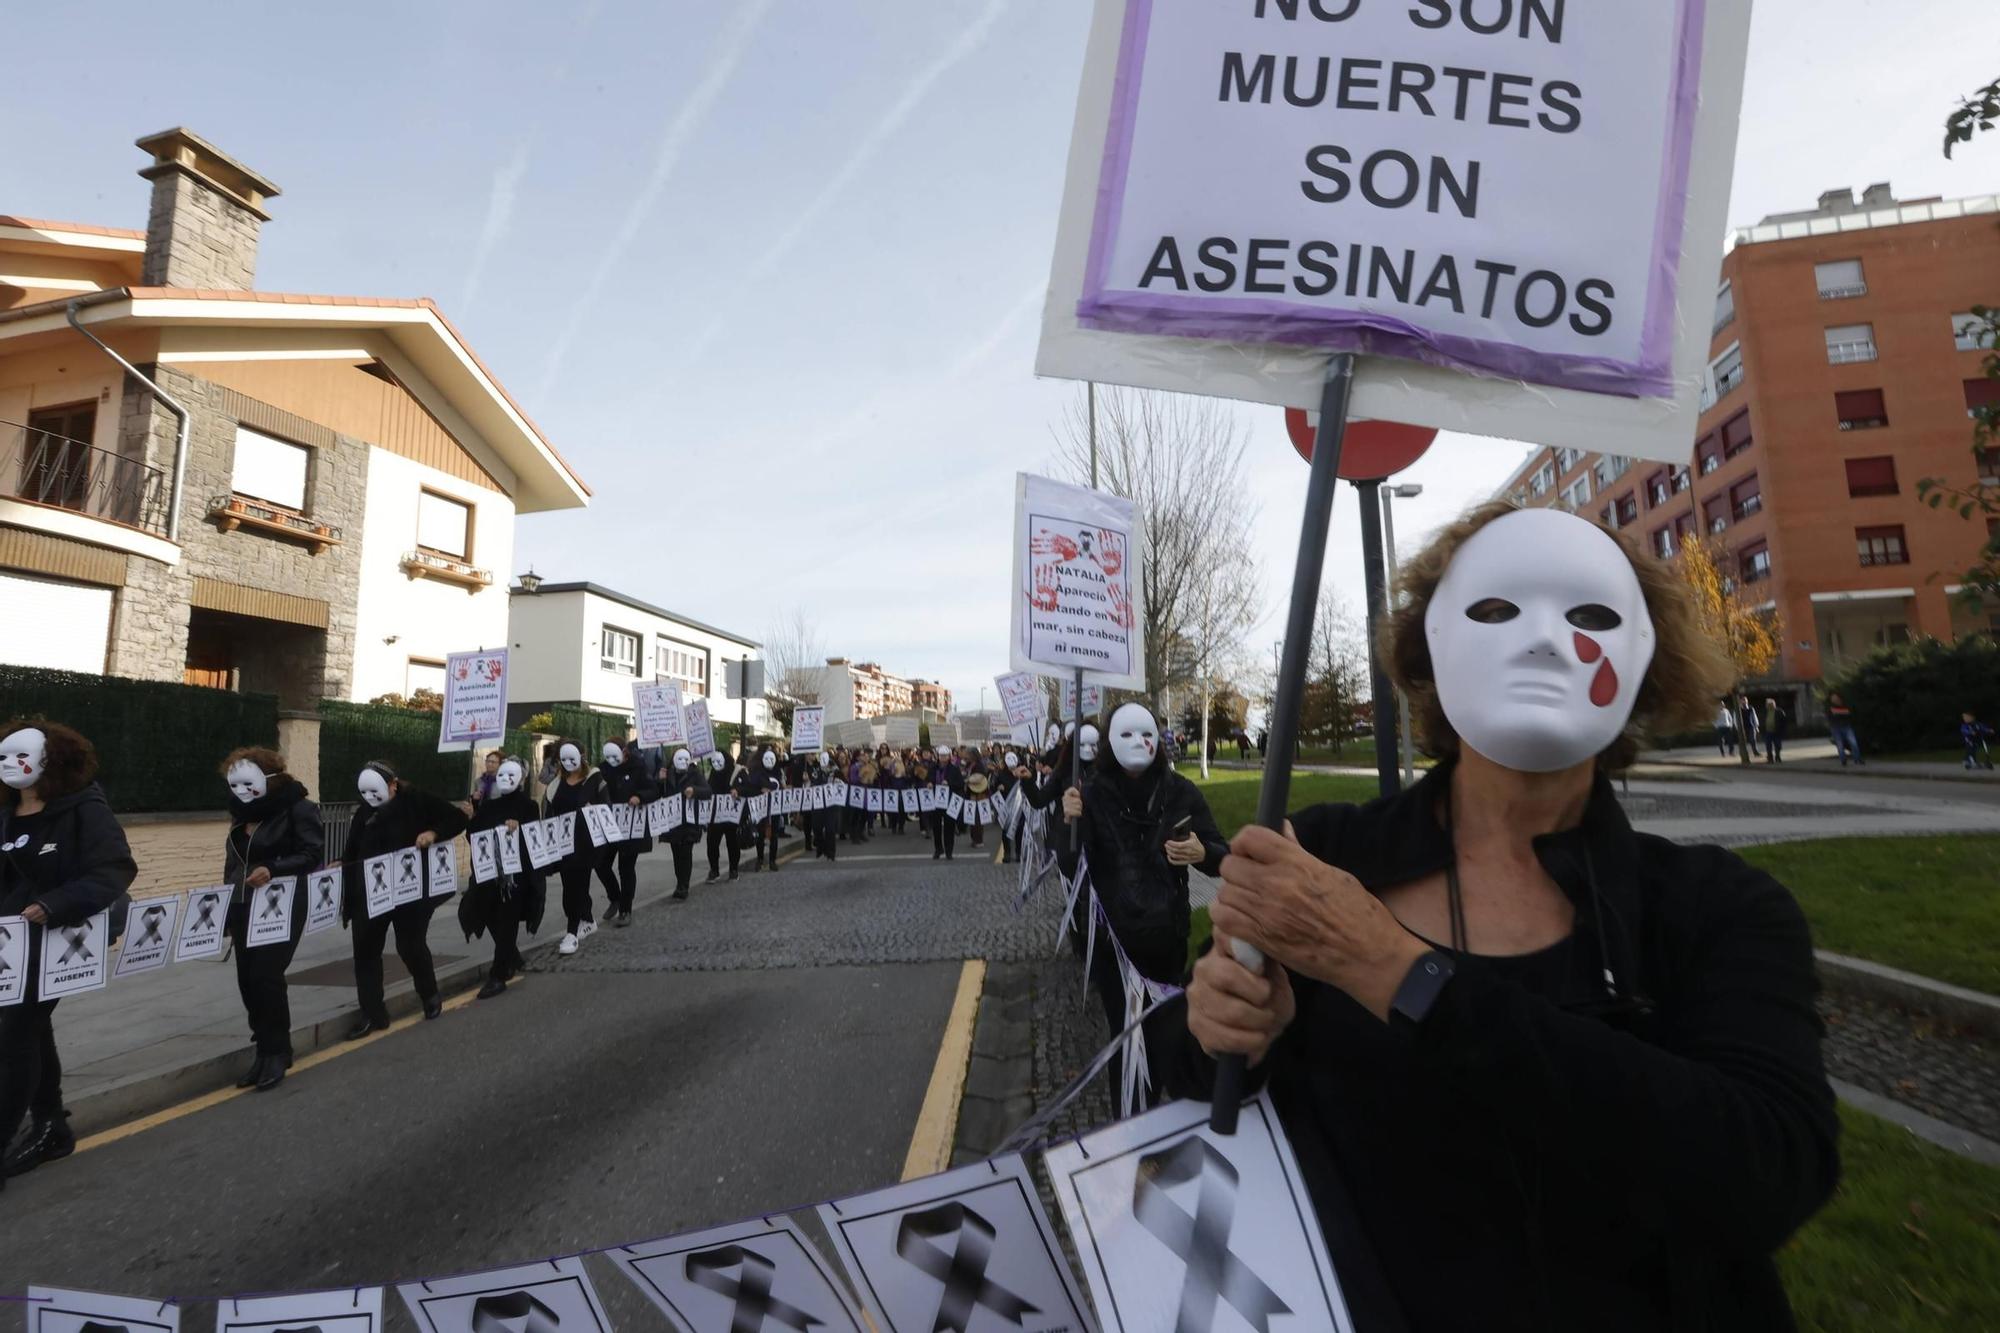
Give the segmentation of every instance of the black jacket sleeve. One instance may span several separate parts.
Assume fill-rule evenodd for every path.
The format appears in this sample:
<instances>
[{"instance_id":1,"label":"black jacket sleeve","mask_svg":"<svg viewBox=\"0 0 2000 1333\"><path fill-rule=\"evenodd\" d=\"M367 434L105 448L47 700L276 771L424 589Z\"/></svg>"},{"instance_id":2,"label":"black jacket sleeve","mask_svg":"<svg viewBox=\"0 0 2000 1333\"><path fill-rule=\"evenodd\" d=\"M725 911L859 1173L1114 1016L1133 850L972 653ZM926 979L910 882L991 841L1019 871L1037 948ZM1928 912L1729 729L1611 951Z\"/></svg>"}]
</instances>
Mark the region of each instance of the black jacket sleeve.
<instances>
[{"instance_id":1,"label":"black jacket sleeve","mask_svg":"<svg viewBox=\"0 0 2000 1333\"><path fill-rule=\"evenodd\" d=\"M412 795L417 798L416 825L419 830L431 832L437 841L450 841L466 829L470 817L455 804L427 792L413 791Z\"/></svg>"},{"instance_id":2,"label":"black jacket sleeve","mask_svg":"<svg viewBox=\"0 0 2000 1333\"><path fill-rule=\"evenodd\" d=\"M320 810L316 802L302 799L291 806L289 812L291 829L282 852L267 863L273 877L302 876L319 868L323 861L325 837Z\"/></svg>"},{"instance_id":3,"label":"black jacket sleeve","mask_svg":"<svg viewBox=\"0 0 2000 1333\"><path fill-rule=\"evenodd\" d=\"M50 925L74 926L113 906L136 879L137 868L121 825L102 799L85 799L72 809L76 825L77 849L73 871L58 885L37 895L35 899L47 915Z\"/></svg>"}]
</instances>

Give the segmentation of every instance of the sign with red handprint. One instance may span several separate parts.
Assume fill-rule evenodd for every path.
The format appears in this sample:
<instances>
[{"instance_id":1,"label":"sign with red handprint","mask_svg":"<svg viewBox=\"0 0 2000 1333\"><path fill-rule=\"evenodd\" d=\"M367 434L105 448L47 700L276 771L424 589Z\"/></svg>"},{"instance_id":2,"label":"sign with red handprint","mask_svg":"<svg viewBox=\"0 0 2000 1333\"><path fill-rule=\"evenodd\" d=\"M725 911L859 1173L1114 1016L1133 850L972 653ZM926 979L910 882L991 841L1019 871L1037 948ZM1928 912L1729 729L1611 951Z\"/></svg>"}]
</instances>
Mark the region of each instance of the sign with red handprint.
<instances>
[{"instance_id":1,"label":"sign with red handprint","mask_svg":"<svg viewBox=\"0 0 2000 1333\"><path fill-rule=\"evenodd\" d=\"M505 733L507 649L455 653L448 655L439 745L440 751L463 750L481 741L500 739Z\"/></svg>"},{"instance_id":2,"label":"sign with red handprint","mask_svg":"<svg viewBox=\"0 0 2000 1333\"><path fill-rule=\"evenodd\" d=\"M1016 543L1011 666L1017 669L1064 676L1081 667L1099 686L1145 689L1139 531L1131 502L1115 495L1022 474L1017 481Z\"/></svg>"}]
</instances>

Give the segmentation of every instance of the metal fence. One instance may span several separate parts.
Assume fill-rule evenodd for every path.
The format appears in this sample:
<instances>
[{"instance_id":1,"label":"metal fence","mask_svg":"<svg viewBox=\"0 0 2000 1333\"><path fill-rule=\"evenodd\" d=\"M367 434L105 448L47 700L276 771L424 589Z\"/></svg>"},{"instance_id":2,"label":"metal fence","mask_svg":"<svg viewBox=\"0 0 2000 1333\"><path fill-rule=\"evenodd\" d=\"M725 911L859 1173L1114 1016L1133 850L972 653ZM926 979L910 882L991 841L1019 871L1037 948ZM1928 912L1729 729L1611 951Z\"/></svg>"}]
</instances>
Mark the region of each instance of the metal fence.
<instances>
[{"instance_id":1,"label":"metal fence","mask_svg":"<svg viewBox=\"0 0 2000 1333\"><path fill-rule=\"evenodd\" d=\"M0 419L0 494L78 512L165 536L171 485L166 471L80 441Z\"/></svg>"}]
</instances>

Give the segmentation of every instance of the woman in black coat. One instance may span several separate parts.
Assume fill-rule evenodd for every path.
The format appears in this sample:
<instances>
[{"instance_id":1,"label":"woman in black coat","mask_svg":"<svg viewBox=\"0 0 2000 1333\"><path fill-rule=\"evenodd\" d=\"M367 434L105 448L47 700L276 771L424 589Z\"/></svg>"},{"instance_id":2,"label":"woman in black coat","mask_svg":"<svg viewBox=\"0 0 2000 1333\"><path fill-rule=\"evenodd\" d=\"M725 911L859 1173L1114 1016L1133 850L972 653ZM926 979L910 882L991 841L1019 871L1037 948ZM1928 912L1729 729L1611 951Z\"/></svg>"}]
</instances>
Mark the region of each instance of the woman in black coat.
<instances>
[{"instance_id":1,"label":"woman in black coat","mask_svg":"<svg viewBox=\"0 0 2000 1333\"><path fill-rule=\"evenodd\" d=\"M367 912L365 865L370 858L412 847L425 850L438 841L450 841L465 829L469 819L460 807L402 782L387 763L369 762L356 780L362 804L357 808L343 853L343 912L352 927L356 989L362 1016L346 1037L355 1041L390 1026L384 994L383 949L392 929L398 954L410 973L427 1020L439 1018L443 1008L426 934L438 900L428 894L371 918Z\"/></svg>"},{"instance_id":2,"label":"woman in black coat","mask_svg":"<svg viewBox=\"0 0 2000 1333\"><path fill-rule=\"evenodd\" d=\"M659 795L658 785L648 774L636 741L607 740L603 745L600 771L606 804L640 810ZM599 876L604 879L607 869L615 870L615 876L607 886L611 893L606 917L614 926L629 927L637 883L637 858L652 847L650 836L624 840L604 849L604 858L599 865Z\"/></svg>"},{"instance_id":3,"label":"woman in black coat","mask_svg":"<svg viewBox=\"0 0 2000 1333\"><path fill-rule=\"evenodd\" d=\"M604 778L586 764L580 742L564 739L556 746L556 780L546 789L544 804L548 816L573 815L576 825L572 850L558 865L566 932L558 947L559 955L572 955L597 928L590 897L591 873L602 861L603 851L595 846L581 814L584 806L607 803Z\"/></svg>"},{"instance_id":4,"label":"woman in black coat","mask_svg":"<svg viewBox=\"0 0 2000 1333\"><path fill-rule=\"evenodd\" d=\"M520 926L526 921L532 929L539 919L544 888L543 877L522 854L520 874L497 869L493 879L471 884L467 894L477 900L472 910L491 936L495 956L477 998L490 998L505 991L508 981L520 973L524 961L518 945ZM518 837L521 826L541 818L536 801L525 790L525 765L515 756L501 756L490 791L478 803L468 825L468 834L499 829Z\"/></svg>"},{"instance_id":5,"label":"woman in black coat","mask_svg":"<svg viewBox=\"0 0 2000 1333\"><path fill-rule=\"evenodd\" d=\"M236 1087L268 1091L282 1081L293 1060L286 975L303 933L305 877L324 863L324 836L320 812L303 785L287 772L284 755L263 747L243 747L231 752L220 767L231 794L231 826L225 840L224 882L235 888L225 925L232 942L239 990L251 1028L255 1056ZM290 878L289 931L286 940L252 947L247 941L251 914L280 909L267 886Z\"/></svg>"},{"instance_id":6,"label":"woman in black coat","mask_svg":"<svg viewBox=\"0 0 2000 1333\"><path fill-rule=\"evenodd\" d=\"M688 751L684 748L675 751L668 767L664 769L661 784L665 795L682 799L682 821L661 837L669 845L674 867L675 887L671 897L676 901L685 901L689 897L695 847L702 839L703 833L697 818L698 800L707 799L709 789L706 781Z\"/></svg>"},{"instance_id":7,"label":"woman in black coat","mask_svg":"<svg viewBox=\"0 0 2000 1333\"><path fill-rule=\"evenodd\" d=\"M109 939L122 935L127 890L137 875L126 837L94 780L98 762L90 742L66 725L40 721L15 721L0 728L0 916L23 916L29 924L27 947L22 952L26 991L21 1002L0 1009L0 1144L9 1144L0 1181L69 1154L75 1148L61 1096L61 1067L51 1024L56 1000L41 1000L37 991L45 932L82 923L100 912L111 911ZM23 1116L32 1113L30 1132L17 1142L14 1134Z\"/></svg>"}]
</instances>

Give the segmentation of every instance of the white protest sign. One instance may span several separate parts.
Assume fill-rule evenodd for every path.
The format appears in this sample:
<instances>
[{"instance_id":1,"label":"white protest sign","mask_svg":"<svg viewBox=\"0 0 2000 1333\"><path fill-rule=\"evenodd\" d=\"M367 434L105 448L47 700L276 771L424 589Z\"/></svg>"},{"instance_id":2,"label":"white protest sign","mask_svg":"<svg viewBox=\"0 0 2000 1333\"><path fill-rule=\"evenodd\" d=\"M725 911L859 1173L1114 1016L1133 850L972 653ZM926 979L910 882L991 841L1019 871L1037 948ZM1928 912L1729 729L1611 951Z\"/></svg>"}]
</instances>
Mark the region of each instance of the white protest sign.
<instances>
[{"instance_id":1,"label":"white protest sign","mask_svg":"<svg viewBox=\"0 0 2000 1333\"><path fill-rule=\"evenodd\" d=\"M687 702L683 709L684 721L687 735L686 747L692 759L699 760L714 752L716 748L708 712L708 701L704 698L695 698Z\"/></svg>"},{"instance_id":2,"label":"white protest sign","mask_svg":"<svg viewBox=\"0 0 2000 1333\"><path fill-rule=\"evenodd\" d=\"M717 798L715 822L719 824L737 824L743 819L743 799L733 796L722 796Z\"/></svg>"},{"instance_id":3,"label":"white protest sign","mask_svg":"<svg viewBox=\"0 0 2000 1333\"><path fill-rule=\"evenodd\" d=\"M501 873L509 875L518 875L524 872L519 830L503 827L496 829L496 845Z\"/></svg>"},{"instance_id":4,"label":"white protest sign","mask_svg":"<svg viewBox=\"0 0 2000 1333\"><path fill-rule=\"evenodd\" d=\"M863 1318L813 1244L786 1217L753 1220L607 1251L604 1256L665 1315L672 1327L692 1333L737 1333L741 1330L778 1328L814 1333L865 1333Z\"/></svg>"},{"instance_id":5,"label":"white protest sign","mask_svg":"<svg viewBox=\"0 0 2000 1333\"><path fill-rule=\"evenodd\" d=\"M576 811L569 811L553 817L554 841L559 853L563 858L573 854L576 846L577 816Z\"/></svg>"},{"instance_id":6,"label":"white protest sign","mask_svg":"<svg viewBox=\"0 0 2000 1333\"><path fill-rule=\"evenodd\" d=\"M223 1299L217 1305L216 1333L278 1333L280 1329L326 1333L382 1333L382 1288L343 1288L333 1291L293 1294L246 1299Z\"/></svg>"},{"instance_id":7,"label":"white protest sign","mask_svg":"<svg viewBox=\"0 0 2000 1333\"><path fill-rule=\"evenodd\" d=\"M1351 1333L1352 1326L1295 1159L1265 1095L1244 1102L1236 1135L1218 1136L1207 1128L1208 1104L1179 1101L1047 1150L1044 1162L1106 1330L1218 1327L1226 1306L1229 1324L1268 1329L1280 1314L1286 1329Z\"/></svg>"},{"instance_id":8,"label":"white protest sign","mask_svg":"<svg viewBox=\"0 0 2000 1333\"><path fill-rule=\"evenodd\" d=\"M1037 678L1030 670L995 677L998 694L1014 740L1018 743L1032 744L1039 731L1045 710Z\"/></svg>"},{"instance_id":9,"label":"white protest sign","mask_svg":"<svg viewBox=\"0 0 2000 1333\"><path fill-rule=\"evenodd\" d=\"M844 780L836 778L829 783L829 801L836 806L841 806L847 804L848 792L848 785Z\"/></svg>"},{"instance_id":10,"label":"white protest sign","mask_svg":"<svg viewBox=\"0 0 2000 1333\"><path fill-rule=\"evenodd\" d=\"M680 685L672 682L636 683L632 685L634 720L638 744L643 747L684 744L685 738Z\"/></svg>"},{"instance_id":11,"label":"white protest sign","mask_svg":"<svg viewBox=\"0 0 2000 1333\"><path fill-rule=\"evenodd\" d=\"M853 784L846 787L847 807L856 810L865 810L867 806L867 789L857 784Z\"/></svg>"},{"instance_id":12,"label":"white protest sign","mask_svg":"<svg viewBox=\"0 0 2000 1333\"><path fill-rule=\"evenodd\" d=\"M904 813L913 815L920 813L920 805L917 792L913 790L904 790L899 794Z\"/></svg>"},{"instance_id":13,"label":"white protest sign","mask_svg":"<svg viewBox=\"0 0 2000 1333\"><path fill-rule=\"evenodd\" d=\"M678 829L686 820L686 806L682 796L677 794L663 800L660 804L663 808L660 831L662 835Z\"/></svg>"},{"instance_id":14,"label":"white protest sign","mask_svg":"<svg viewBox=\"0 0 2000 1333\"><path fill-rule=\"evenodd\" d=\"M467 836L472 866L472 878L475 883L485 883L496 879L499 875L497 835L500 830L496 828L488 828L472 832Z\"/></svg>"},{"instance_id":15,"label":"white protest sign","mask_svg":"<svg viewBox=\"0 0 2000 1333\"><path fill-rule=\"evenodd\" d=\"M230 886L218 886L189 891L174 954L175 962L217 957L222 953L227 912L233 893Z\"/></svg>"},{"instance_id":16,"label":"white protest sign","mask_svg":"<svg viewBox=\"0 0 2000 1333\"><path fill-rule=\"evenodd\" d=\"M748 807L748 817L752 823L761 824L769 817L769 797L765 795L760 795L749 798Z\"/></svg>"},{"instance_id":17,"label":"white protest sign","mask_svg":"<svg viewBox=\"0 0 2000 1333\"><path fill-rule=\"evenodd\" d=\"M109 942L108 913L99 913L76 925L43 927L38 1000L46 1001L105 988L109 976L108 958Z\"/></svg>"},{"instance_id":18,"label":"white protest sign","mask_svg":"<svg viewBox=\"0 0 2000 1333\"><path fill-rule=\"evenodd\" d=\"M1061 703L1059 709L1059 718L1063 721L1074 721L1077 717L1077 692L1074 676L1062 680ZM1086 717L1098 717L1103 711L1103 688L1098 685L1086 683L1083 690L1083 712Z\"/></svg>"},{"instance_id":19,"label":"white protest sign","mask_svg":"<svg viewBox=\"0 0 2000 1333\"><path fill-rule=\"evenodd\" d=\"M388 854L392 858L391 880L393 905L398 907L421 900L424 896L423 851L413 846Z\"/></svg>"},{"instance_id":20,"label":"white protest sign","mask_svg":"<svg viewBox=\"0 0 2000 1333\"><path fill-rule=\"evenodd\" d=\"M444 840L433 843L427 850L426 875L428 895L432 897L447 896L456 892L458 885L458 859L455 840Z\"/></svg>"},{"instance_id":21,"label":"white protest sign","mask_svg":"<svg viewBox=\"0 0 2000 1333\"><path fill-rule=\"evenodd\" d=\"M1681 0L1643 5L1245 2L1098 0L1086 57L1037 366L1039 374L1316 408L1329 351L1359 351L1352 415L1684 462L1703 382L1740 103L1750 6Z\"/></svg>"},{"instance_id":22,"label":"white protest sign","mask_svg":"<svg viewBox=\"0 0 2000 1333\"><path fill-rule=\"evenodd\" d=\"M367 915L371 919L381 916L397 906L396 868L397 854L384 853L367 859L363 862L364 888Z\"/></svg>"},{"instance_id":23,"label":"white protest sign","mask_svg":"<svg viewBox=\"0 0 2000 1333\"><path fill-rule=\"evenodd\" d=\"M792 722L790 751L796 756L821 749L824 742L824 726L825 708L821 706L799 706L794 709Z\"/></svg>"},{"instance_id":24,"label":"white protest sign","mask_svg":"<svg viewBox=\"0 0 2000 1333\"><path fill-rule=\"evenodd\" d=\"M696 803L696 823L701 826L708 827L713 823L715 803L713 799L698 799Z\"/></svg>"},{"instance_id":25,"label":"white protest sign","mask_svg":"<svg viewBox=\"0 0 2000 1333\"><path fill-rule=\"evenodd\" d=\"M0 1008L20 1003L25 996L28 964L28 933L32 926L23 916L0 916Z\"/></svg>"},{"instance_id":26,"label":"white protest sign","mask_svg":"<svg viewBox=\"0 0 2000 1333\"><path fill-rule=\"evenodd\" d=\"M961 821L967 804L962 797L956 794L950 794L948 802L947 815L954 821Z\"/></svg>"},{"instance_id":27,"label":"white protest sign","mask_svg":"<svg viewBox=\"0 0 2000 1333\"><path fill-rule=\"evenodd\" d=\"M247 896L247 925L245 939L246 948L287 943L291 937L292 917L297 886L296 876L270 879L264 886L248 890Z\"/></svg>"},{"instance_id":28,"label":"white protest sign","mask_svg":"<svg viewBox=\"0 0 2000 1333\"><path fill-rule=\"evenodd\" d=\"M1093 1327L1022 1158L1011 1155L820 1206L817 1212L847 1269L855 1276L878 1326L888 1333L932 1333L932 1329L1021 1328L1033 1333L1068 1333Z\"/></svg>"},{"instance_id":29,"label":"white protest sign","mask_svg":"<svg viewBox=\"0 0 2000 1333\"><path fill-rule=\"evenodd\" d=\"M179 1333L181 1308L175 1303L39 1286L29 1286L25 1305L26 1333L148 1333Z\"/></svg>"},{"instance_id":30,"label":"white protest sign","mask_svg":"<svg viewBox=\"0 0 2000 1333\"><path fill-rule=\"evenodd\" d=\"M556 820L551 818L522 825L521 831L529 861L536 870L546 869L561 858Z\"/></svg>"},{"instance_id":31,"label":"white protest sign","mask_svg":"<svg viewBox=\"0 0 2000 1333\"><path fill-rule=\"evenodd\" d=\"M1143 534L1129 499L1024 473L1017 475L1013 552L1010 661L1017 672L1086 670L1099 685L1138 690L1146 689L1142 580ZM1036 693L1033 731L1022 732L1011 705L1008 714L1019 744L1034 744L1044 710Z\"/></svg>"},{"instance_id":32,"label":"white protest sign","mask_svg":"<svg viewBox=\"0 0 2000 1333\"><path fill-rule=\"evenodd\" d=\"M343 886L342 866L336 865L310 874L307 881L307 918L304 934L311 934L331 928L338 922Z\"/></svg>"},{"instance_id":33,"label":"white protest sign","mask_svg":"<svg viewBox=\"0 0 2000 1333\"><path fill-rule=\"evenodd\" d=\"M421 1333L495 1333L516 1329L531 1333L611 1333L611 1327L579 1255L516 1268L401 1285L397 1288Z\"/></svg>"},{"instance_id":34,"label":"white protest sign","mask_svg":"<svg viewBox=\"0 0 2000 1333\"><path fill-rule=\"evenodd\" d=\"M607 807L594 803L581 807L580 811L589 837L595 846L602 847L614 840L614 832L607 827Z\"/></svg>"},{"instance_id":35,"label":"white protest sign","mask_svg":"<svg viewBox=\"0 0 2000 1333\"><path fill-rule=\"evenodd\" d=\"M170 959L184 897L177 894L161 898L144 900L133 904L112 976L117 979L165 967Z\"/></svg>"},{"instance_id":36,"label":"white protest sign","mask_svg":"<svg viewBox=\"0 0 2000 1333\"><path fill-rule=\"evenodd\" d=\"M881 789L873 787L867 787L864 794L865 808L869 813L880 813L883 808L882 793Z\"/></svg>"},{"instance_id":37,"label":"white protest sign","mask_svg":"<svg viewBox=\"0 0 2000 1333\"><path fill-rule=\"evenodd\" d=\"M937 802L935 789L926 785L917 792L920 813L929 813L935 810Z\"/></svg>"},{"instance_id":38,"label":"white protest sign","mask_svg":"<svg viewBox=\"0 0 2000 1333\"><path fill-rule=\"evenodd\" d=\"M447 654L444 696L440 724L440 752L463 750L480 741L504 737L508 656L506 648Z\"/></svg>"}]
</instances>

